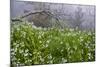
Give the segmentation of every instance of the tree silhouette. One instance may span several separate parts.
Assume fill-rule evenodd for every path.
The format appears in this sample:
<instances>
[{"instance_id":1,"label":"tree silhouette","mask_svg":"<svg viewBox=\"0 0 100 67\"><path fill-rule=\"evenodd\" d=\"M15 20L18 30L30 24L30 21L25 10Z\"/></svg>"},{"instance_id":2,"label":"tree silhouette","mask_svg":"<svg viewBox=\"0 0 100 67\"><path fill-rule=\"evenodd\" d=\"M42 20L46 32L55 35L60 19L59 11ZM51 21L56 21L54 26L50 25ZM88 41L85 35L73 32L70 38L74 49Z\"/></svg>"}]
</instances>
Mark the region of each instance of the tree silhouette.
<instances>
[{"instance_id":1,"label":"tree silhouette","mask_svg":"<svg viewBox=\"0 0 100 67\"><path fill-rule=\"evenodd\" d=\"M79 7L77 7L77 10L75 11L74 15L73 14L70 17L71 24L73 28L76 28L76 27L78 28L81 29L81 25L84 20L83 16L84 17L84 13L82 12L82 8ZM74 16L74 17L73 17Z\"/></svg>"}]
</instances>

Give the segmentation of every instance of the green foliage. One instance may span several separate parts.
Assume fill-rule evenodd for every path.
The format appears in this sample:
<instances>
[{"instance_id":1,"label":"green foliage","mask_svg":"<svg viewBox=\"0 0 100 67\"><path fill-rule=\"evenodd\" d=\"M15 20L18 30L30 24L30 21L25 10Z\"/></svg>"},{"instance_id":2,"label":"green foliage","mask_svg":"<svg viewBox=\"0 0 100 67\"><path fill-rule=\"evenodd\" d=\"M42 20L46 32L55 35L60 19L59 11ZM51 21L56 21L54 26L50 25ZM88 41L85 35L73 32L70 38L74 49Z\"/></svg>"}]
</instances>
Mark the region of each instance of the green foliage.
<instances>
[{"instance_id":1,"label":"green foliage","mask_svg":"<svg viewBox=\"0 0 100 67\"><path fill-rule=\"evenodd\" d=\"M66 29L50 28L38 28L29 23L25 22L16 22L18 23L11 22L11 64L14 65L27 65L44 64L52 64L63 63L80 62L94 61L95 59L95 34L94 32L78 31L80 30L70 29Z\"/></svg>"}]
</instances>

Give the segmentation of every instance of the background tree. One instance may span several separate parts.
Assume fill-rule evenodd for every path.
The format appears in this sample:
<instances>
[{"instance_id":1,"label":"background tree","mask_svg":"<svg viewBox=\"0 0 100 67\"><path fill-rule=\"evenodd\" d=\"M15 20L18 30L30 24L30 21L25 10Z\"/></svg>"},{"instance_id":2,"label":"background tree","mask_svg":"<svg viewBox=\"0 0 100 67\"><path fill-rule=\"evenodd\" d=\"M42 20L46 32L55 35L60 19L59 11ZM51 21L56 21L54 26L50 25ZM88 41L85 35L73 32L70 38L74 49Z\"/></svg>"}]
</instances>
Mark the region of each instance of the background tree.
<instances>
[{"instance_id":1,"label":"background tree","mask_svg":"<svg viewBox=\"0 0 100 67\"><path fill-rule=\"evenodd\" d=\"M81 29L82 27L82 25L81 25L84 20L84 13L82 12L82 8L78 7L77 8L77 9L74 13L70 15L70 22L72 27L74 28L78 27L77 28Z\"/></svg>"}]
</instances>

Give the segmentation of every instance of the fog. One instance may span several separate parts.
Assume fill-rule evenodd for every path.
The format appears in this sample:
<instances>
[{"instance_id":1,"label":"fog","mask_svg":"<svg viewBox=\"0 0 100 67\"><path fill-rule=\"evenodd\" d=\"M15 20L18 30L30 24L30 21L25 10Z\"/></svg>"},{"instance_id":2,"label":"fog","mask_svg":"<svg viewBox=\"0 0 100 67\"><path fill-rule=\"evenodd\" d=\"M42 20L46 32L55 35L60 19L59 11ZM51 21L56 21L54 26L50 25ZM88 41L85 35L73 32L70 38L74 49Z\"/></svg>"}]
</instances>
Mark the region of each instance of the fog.
<instances>
[{"instance_id":1,"label":"fog","mask_svg":"<svg viewBox=\"0 0 100 67\"><path fill-rule=\"evenodd\" d=\"M58 3L60 4L56 3L48 3L34 2L30 2L24 1L26 2L22 1L23 2L17 1L17 2L13 0L11 0L11 18L13 18L21 16L26 14L27 13L40 11L42 10L49 11L57 17L59 17L60 20L63 21L64 25L66 26L75 27L73 26L78 23L74 23L76 22L74 21L79 22L80 20L81 24L81 27L84 29L89 29L90 31L90 29L94 30L95 28L95 6L93 5L78 5L72 4L74 5L70 4L66 4ZM78 17L79 21L77 21L77 18L75 17ZM79 14L80 17L77 16Z\"/></svg>"}]
</instances>

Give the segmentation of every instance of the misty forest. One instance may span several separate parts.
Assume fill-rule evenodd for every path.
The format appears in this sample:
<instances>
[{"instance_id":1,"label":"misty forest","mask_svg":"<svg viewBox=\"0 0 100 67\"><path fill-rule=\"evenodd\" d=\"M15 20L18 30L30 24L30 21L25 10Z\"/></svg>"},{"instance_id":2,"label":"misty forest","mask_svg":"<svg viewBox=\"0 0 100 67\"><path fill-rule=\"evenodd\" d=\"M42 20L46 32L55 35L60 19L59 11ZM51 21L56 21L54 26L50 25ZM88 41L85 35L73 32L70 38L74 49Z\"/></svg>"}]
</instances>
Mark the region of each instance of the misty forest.
<instances>
[{"instance_id":1,"label":"misty forest","mask_svg":"<svg viewBox=\"0 0 100 67\"><path fill-rule=\"evenodd\" d=\"M37 2L25 1L17 1L11 0L11 18L10 22L11 26L11 65L14 66L18 65L19 66L28 65L47 64L54 64L65 63L82 62L95 61L95 6L93 5L82 5L74 4L56 3Z\"/></svg>"}]
</instances>

